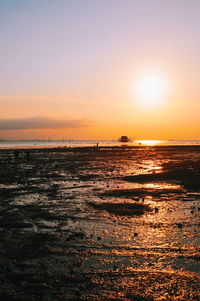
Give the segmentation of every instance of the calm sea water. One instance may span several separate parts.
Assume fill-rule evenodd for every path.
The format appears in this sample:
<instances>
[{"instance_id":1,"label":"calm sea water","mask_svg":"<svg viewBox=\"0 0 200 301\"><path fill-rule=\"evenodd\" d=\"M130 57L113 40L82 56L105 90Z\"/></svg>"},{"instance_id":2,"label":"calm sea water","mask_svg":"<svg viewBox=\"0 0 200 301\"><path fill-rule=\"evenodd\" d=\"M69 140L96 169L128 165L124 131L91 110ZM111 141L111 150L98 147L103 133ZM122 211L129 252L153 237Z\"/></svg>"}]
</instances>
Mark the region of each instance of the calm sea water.
<instances>
[{"instance_id":1,"label":"calm sea water","mask_svg":"<svg viewBox=\"0 0 200 301\"><path fill-rule=\"evenodd\" d=\"M90 146L95 146L98 142L99 146L106 146L119 145L123 144L116 140L0 140L0 148L27 148L31 147L36 148L45 147L50 148L48 147L62 146L71 147ZM150 145L148 146L157 145L200 145L200 140L135 140L126 144L129 145Z\"/></svg>"}]
</instances>

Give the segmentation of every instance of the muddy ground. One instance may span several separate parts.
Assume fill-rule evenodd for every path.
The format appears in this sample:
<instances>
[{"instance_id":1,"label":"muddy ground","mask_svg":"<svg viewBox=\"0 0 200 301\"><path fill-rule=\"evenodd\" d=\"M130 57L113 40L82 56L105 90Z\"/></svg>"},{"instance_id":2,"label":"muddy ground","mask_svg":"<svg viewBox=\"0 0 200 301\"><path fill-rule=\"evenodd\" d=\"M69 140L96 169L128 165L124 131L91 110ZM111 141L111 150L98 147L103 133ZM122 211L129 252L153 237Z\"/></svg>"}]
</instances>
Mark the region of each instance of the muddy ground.
<instances>
[{"instance_id":1,"label":"muddy ground","mask_svg":"<svg viewBox=\"0 0 200 301\"><path fill-rule=\"evenodd\" d=\"M200 146L167 146L143 147L71 148L40 149L30 150L30 157L24 149L15 154L13 150L0 150L0 300L46 301L67 300L125 300L146 301L175 300L179 301L200 300L199 286L200 258L199 220L200 208Z\"/></svg>"}]
</instances>

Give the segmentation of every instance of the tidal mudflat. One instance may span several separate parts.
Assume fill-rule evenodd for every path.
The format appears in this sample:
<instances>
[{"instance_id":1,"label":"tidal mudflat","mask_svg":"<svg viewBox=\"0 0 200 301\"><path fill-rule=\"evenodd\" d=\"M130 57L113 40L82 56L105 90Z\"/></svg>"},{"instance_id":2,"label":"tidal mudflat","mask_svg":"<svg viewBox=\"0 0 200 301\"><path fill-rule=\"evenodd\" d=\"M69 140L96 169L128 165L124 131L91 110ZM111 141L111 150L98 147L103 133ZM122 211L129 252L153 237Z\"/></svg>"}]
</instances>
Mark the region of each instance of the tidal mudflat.
<instances>
[{"instance_id":1,"label":"tidal mudflat","mask_svg":"<svg viewBox=\"0 0 200 301\"><path fill-rule=\"evenodd\" d=\"M10 300L31 301L42 300L46 301L65 300L105 300L146 301L175 300L179 301L200 300L199 284L200 274L200 241L199 237L200 221L200 146L164 146L144 147L113 147L36 149L27 154L23 149L16 155L13 150L0 150L0 159L0 299L5 301Z\"/></svg>"}]
</instances>

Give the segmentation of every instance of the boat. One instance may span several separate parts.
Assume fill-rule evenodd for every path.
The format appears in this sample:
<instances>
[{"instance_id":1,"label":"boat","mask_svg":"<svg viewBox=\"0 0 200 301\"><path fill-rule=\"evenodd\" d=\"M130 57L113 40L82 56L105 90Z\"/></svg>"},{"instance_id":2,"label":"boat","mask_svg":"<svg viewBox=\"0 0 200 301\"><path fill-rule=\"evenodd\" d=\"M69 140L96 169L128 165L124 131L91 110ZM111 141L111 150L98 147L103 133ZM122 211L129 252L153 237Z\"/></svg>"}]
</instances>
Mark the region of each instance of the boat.
<instances>
[{"instance_id":1,"label":"boat","mask_svg":"<svg viewBox=\"0 0 200 301\"><path fill-rule=\"evenodd\" d=\"M119 142L128 143L126 142L131 142L131 139L127 136L122 136L119 138Z\"/></svg>"}]
</instances>

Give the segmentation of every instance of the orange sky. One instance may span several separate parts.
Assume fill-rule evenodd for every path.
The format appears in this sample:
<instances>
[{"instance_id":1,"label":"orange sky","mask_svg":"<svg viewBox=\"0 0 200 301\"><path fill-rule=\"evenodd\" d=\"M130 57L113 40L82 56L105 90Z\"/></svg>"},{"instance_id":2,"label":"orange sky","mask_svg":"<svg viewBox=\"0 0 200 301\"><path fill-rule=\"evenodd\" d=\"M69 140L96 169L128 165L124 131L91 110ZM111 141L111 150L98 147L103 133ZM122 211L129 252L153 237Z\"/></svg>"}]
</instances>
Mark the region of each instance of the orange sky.
<instances>
[{"instance_id":1,"label":"orange sky","mask_svg":"<svg viewBox=\"0 0 200 301\"><path fill-rule=\"evenodd\" d=\"M104 0L98 2L90 1L71 3L60 1L59 5L54 1L21 1L14 2L0 1L0 34L1 38L0 75L0 139L73 139L116 139L122 135L127 135L135 139L200 139L200 120L198 112L200 112L200 42L199 29L200 1L170 0L165 2L156 0L148 1L112 0L108 2ZM166 93L159 95L161 102L156 101L157 85L150 104L146 105L134 91L141 74L148 74L153 72L169 83ZM144 83L145 95L149 93Z\"/></svg>"}]
</instances>

